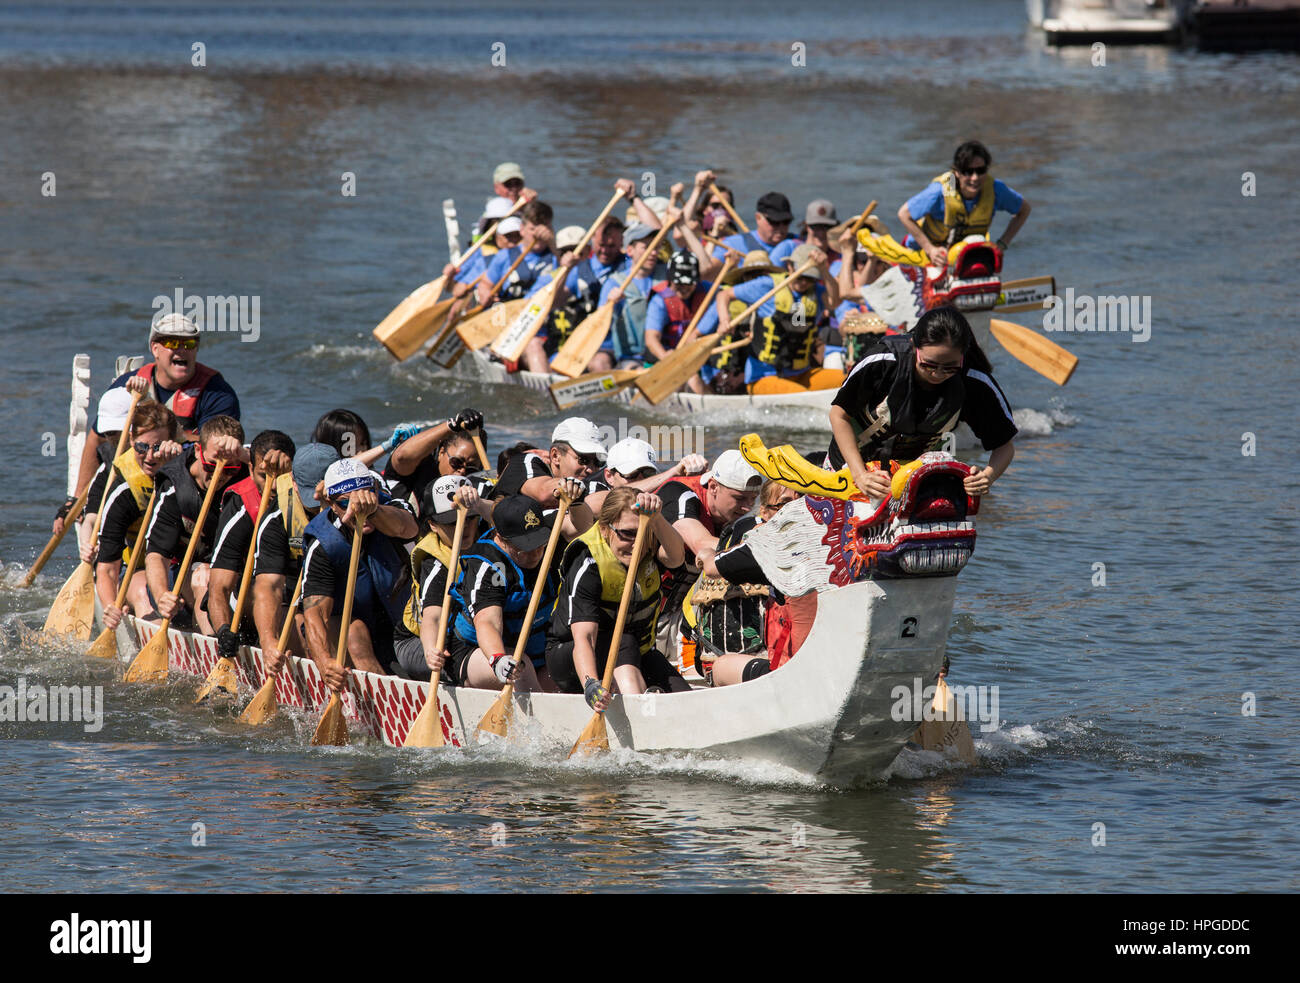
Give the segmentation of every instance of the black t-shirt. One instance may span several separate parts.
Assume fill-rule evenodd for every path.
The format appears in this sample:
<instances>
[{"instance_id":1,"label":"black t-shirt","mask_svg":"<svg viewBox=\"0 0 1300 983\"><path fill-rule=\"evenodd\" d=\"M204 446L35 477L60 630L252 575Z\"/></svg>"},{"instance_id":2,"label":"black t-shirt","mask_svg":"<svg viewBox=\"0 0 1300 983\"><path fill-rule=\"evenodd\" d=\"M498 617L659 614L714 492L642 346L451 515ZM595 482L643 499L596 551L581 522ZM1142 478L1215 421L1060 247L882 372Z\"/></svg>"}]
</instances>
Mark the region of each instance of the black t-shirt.
<instances>
[{"instance_id":1,"label":"black t-shirt","mask_svg":"<svg viewBox=\"0 0 1300 983\"><path fill-rule=\"evenodd\" d=\"M545 456L535 452L524 452L513 456L504 471L500 474L490 497L497 499L519 494L525 482L537 477L552 476L552 472Z\"/></svg>"},{"instance_id":2,"label":"black t-shirt","mask_svg":"<svg viewBox=\"0 0 1300 983\"><path fill-rule=\"evenodd\" d=\"M988 451L1010 441L1018 433L1008 401L992 376L967 366L953 380L961 384L963 395L959 420L966 423ZM838 391L832 402L850 416L859 430L866 424L866 411L874 415L877 407L889 394L902 371L913 371L910 359L900 360L894 350L878 345L858 363ZM914 380L913 391L917 414L923 416L936 407L950 382L931 387ZM832 438L828 452L830 468L839 469L845 463L836 441Z\"/></svg>"},{"instance_id":3,"label":"black t-shirt","mask_svg":"<svg viewBox=\"0 0 1300 983\"><path fill-rule=\"evenodd\" d=\"M87 496L83 514L92 514L99 509L109 475L112 471L113 453L116 445L105 442L97 446L97 468L92 478ZM115 485L122 480L119 474L115 480ZM112 438L116 440L116 433Z\"/></svg>"},{"instance_id":4,"label":"black t-shirt","mask_svg":"<svg viewBox=\"0 0 1300 983\"><path fill-rule=\"evenodd\" d=\"M178 500L176 487L160 475L158 479L162 485L146 532L147 553L158 553L180 563L191 536L186 533ZM215 542L219 525L220 511L210 507L199 543L192 562L199 563L210 562L212 546ZM230 484L242 480L247 472L234 474ZM197 509L194 515L184 517L192 522L197 520ZM192 451L185 460L193 460Z\"/></svg>"},{"instance_id":5,"label":"black t-shirt","mask_svg":"<svg viewBox=\"0 0 1300 983\"><path fill-rule=\"evenodd\" d=\"M142 517L142 510L137 504L128 484L119 476L109 496L101 522L96 563L113 563L122 560L123 552L135 544L130 530Z\"/></svg>"},{"instance_id":6,"label":"black t-shirt","mask_svg":"<svg viewBox=\"0 0 1300 983\"><path fill-rule=\"evenodd\" d=\"M213 569L242 572L252 536L254 516L250 516L241 496L228 493L223 501L214 551Z\"/></svg>"}]
</instances>

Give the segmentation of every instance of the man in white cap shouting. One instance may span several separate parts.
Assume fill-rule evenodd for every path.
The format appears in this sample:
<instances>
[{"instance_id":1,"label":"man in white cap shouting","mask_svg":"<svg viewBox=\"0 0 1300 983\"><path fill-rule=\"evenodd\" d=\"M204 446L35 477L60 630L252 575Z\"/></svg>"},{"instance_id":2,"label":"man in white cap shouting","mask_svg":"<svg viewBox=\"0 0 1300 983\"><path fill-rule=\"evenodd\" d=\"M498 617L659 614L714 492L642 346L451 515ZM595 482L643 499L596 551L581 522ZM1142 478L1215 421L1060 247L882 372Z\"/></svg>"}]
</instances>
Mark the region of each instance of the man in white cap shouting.
<instances>
[{"instance_id":1,"label":"man in white cap shouting","mask_svg":"<svg viewBox=\"0 0 1300 983\"><path fill-rule=\"evenodd\" d=\"M606 495L613 488L631 486L640 491L652 492L679 476L700 474L708 467L707 459L701 454L688 454L670 468L660 473L658 467L659 459L655 448L647 441L636 438L627 438L613 445L608 454L603 472L598 472L588 479L589 492L585 501L594 515L599 513Z\"/></svg>"},{"instance_id":2,"label":"man in white cap shouting","mask_svg":"<svg viewBox=\"0 0 1300 983\"><path fill-rule=\"evenodd\" d=\"M149 333L149 347L154 360L133 373L126 373L114 380L108 388L126 387L133 376L143 383L134 383L130 388L144 387L144 393L173 411L185 440L194 440L203 423L220 415L240 419L239 400L234 390L219 373L196 360L201 331L194 321L177 312L155 317ZM97 448L105 438L97 420L87 435L78 474L78 493L95 473Z\"/></svg>"}]
</instances>

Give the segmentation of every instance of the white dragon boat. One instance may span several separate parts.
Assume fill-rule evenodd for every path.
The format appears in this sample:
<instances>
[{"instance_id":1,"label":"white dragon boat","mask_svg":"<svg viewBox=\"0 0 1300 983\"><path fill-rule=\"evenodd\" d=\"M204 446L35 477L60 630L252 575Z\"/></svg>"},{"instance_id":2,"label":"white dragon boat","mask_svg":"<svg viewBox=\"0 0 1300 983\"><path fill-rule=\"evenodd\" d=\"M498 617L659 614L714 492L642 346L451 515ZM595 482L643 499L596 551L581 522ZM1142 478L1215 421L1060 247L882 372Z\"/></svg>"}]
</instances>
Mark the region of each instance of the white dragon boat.
<instances>
[{"instance_id":1,"label":"white dragon boat","mask_svg":"<svg viewBox=\"0 0 1300 983\"><path fill-rule=\"evenodd\" d=\"M851 787L880 780L916 729L914 718L899 719L894 687L932 681L944 661L957 576L974 549L976 500L967 497L960 482L969 469L946 454L933 452L895 478L895 494L883 501L810 495L791 503L746 538L771 583L791 597L816 592L815 618L810 633L794 658L774 672L739 685L681 693L616 697L606 715L610 746L642 752L686 752L781 766L834 787ZM352 730L399 748L428 695L429 684L352 670L342 701ZM533 694L517 696L516 715L520 728L544 748L566 753L592 715L581 695ZM468 749L476 743L476 725L499 695L496 691L444 686L439 689L442 727L447 744ZM275 683L279 704L314 713L323 709L330 694L312 661L293 657ZM170 671L204 678L219 658L215 638L172 629L168 645ZM752 436L741 447L758 469L791 479L786 447L769 452ZM159 626L128 616L118 629L119 652L129 661ZM253 693L266 678L261 650L245 647L239 658L241 692ZM848 494L840 476L819 472L829 480L812 491L835 497Z\"/></svg>"},{"instance_id":2,"label":"white dragon boat","mask_svg":"<svg viewBox=\"0 0 1300 983\"><path fill-rule=\"evenodd\" d=\"M826 389L791 393L759 395L741 394L724 395L683 392L672 393L655 408L660 411L692 414L707 412L778 408L812 408L828 412L838 389ZM522 370L509 373L504 364L491 358L486 351L469 351L479 380L492 384L519 385L548 394L551 384L573 382L569 377L554 373L538 373ZM635 388L629 386L608 397L623 403L631 403L640 395Z\"/></svg>"}]
</instances>

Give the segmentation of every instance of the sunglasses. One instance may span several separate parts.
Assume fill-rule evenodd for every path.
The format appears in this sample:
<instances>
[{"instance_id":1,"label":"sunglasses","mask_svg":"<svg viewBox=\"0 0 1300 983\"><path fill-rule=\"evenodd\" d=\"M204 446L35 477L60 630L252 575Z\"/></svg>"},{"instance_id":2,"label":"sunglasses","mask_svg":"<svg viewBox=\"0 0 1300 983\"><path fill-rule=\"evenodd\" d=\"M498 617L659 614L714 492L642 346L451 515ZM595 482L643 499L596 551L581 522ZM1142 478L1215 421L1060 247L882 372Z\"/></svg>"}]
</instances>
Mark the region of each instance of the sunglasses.
<instances>
[{"instance_id":1,"label":"sunglasses","mask_svg":"<svg viewBox=\"0 0 1300 983\"><path fill-rule=\"evenodd\" d=\"M614 527L610 527L616 536L624 543L633 543L637 537L638 527L632 527L629 529Z\"/></svg>"},{"instance_id":2,"label":"sunglasses","mask_svg":"<svg viewBox=\"0 0 1300 983\"><path fill-rule=\"evenodd\" d=\"M725 211L727 207L722 202L714 201L707 204L707 209Z\"/></svg>"},{"instance_id":3,"label":"sunglasses","mask_svg":"<svg viewBox=\"0 0 1300 983\"><path fill-rule=\"evenodd\" d=\"M447 454L447 459L449 468L454 471L469 471L474 461L473 459L459 457Z\"/></svg>"},{"instance_id":4,"label":"sunglasses","mask_svg":"<svg viewBox=\"0 0 1300 983\"><path fill-rule=\"evenodd\" d=\"M988 172L988 165L977 167L971 167L960 169L959 173L963 175L970 176L983 175Z\"/></svg>"},{"instance_id":5,"label":"sunglasses","mask_svg":"<svg viewBox=\"0 0 1300 983\"><path fill-rule=\"evenodd\" d=\"M201 445L197 445L197 455L204 472L210 475L214 473L216 469L216 463L208 461L205 456ZM222 468L223 471L238 471L242 466L241 462L236 461L232 463L225 463Z\"/></svg>"},{"instance_id":6,"label":"sunglasses","mask_svg":"<svg viewBox=\"0 0 1300 983\"><path fill-rule=\"evenodd\" d=\"M932 362L922 358L917 354L917 363L920 368L937 373L949 375L956 373L962 368L961 363L953 364L943 364Z\"/></svg>"},{"instance_id":7,"label":"sunglasses","mask_svg":"<svg viewBox=\"0 0 1300 983\"><path fill-rule=\"evenodd\" d=\"M570 451L581 466L593 469L597 469L601 466L601 462L600 458L593 454L581 454L570 447Z\"/></svg>"},{"instance_id":8,"label":"sunglasses","mask_svg":"<svg viewBox=\"0 0 1300 983\"><path fill-rule=\"evenodd\" d=\"M165 441L159 441L152 444L142 441L133 443L133 448L136 454L141 457L145 457L152 453L157 453Z\"/></svg>"},{"instance_id":9,"label":"sunglasses","mask_svg":"<svg viewBox=\"0 0 1300 983\"><path fill-rule=\"evenodd\" d=\"M191 351L197 349L198 345L198 338L161 338L155 338L155 342L172 351L181 350Z\"/></svg>"}]
</instances>

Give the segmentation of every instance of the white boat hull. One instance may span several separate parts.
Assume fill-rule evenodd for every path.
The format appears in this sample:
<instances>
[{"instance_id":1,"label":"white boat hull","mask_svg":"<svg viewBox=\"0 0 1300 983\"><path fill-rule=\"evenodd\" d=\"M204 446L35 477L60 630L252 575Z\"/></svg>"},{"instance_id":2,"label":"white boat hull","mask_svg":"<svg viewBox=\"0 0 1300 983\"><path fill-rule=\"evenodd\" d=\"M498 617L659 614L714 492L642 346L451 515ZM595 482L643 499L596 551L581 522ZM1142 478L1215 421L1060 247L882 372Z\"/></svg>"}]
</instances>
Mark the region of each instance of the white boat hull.
<instances>
[{"instance_id":1,"label":"white boat hull","mask_svg":"<svg viewBox=\"0 0 1300 983\"><path fill-rule=\"evenodd\" d=\"M836 787L850 787L881 780L917 725L913 720L893 720L892 687L931 682L942 664L951 617L956 576L856 582L820 593L815 625L796 657L777 671L741 685L673 694L616 697L606 717L610 746L644 752L688 752L779 766ZM428 683L353 671L343 704L352 730L399 748L428 695ZM518 698L515 727L547 752L566 753L592 715L579 695L535 694ZM477 724L498 696L496 691L443 686L438 689L447 744L464 747L474 744ZM329 695L313 662L295 657L276 682L277 698L282 705L319 713ZM172 630L169 642L169 669L204 678L219 659L215 638ZM120 650L129 658L158 630L154 624L127 617L119 631ZM240 654L241 691L251 694L265 679L261 650L247 647Z\"/></svg>"},{"instance_id":2,"label":"white boat hull","mask_svg":"<svg viewBox=\"0 0 1300 983\"><path fill-rule=\"evenodd\" d=\"M654 408L665 413L694 413L731 410L763 409L777 407L812 408L828 411L838 389L827 389L792 393L753 396L748 394L723 395L682 392L672 394ZM491 359L485 352L469 352L480 380L489 383L521 386L548 394L552 383L571 381L564 376L553 373L536 373L522 370L514 373L508 372L502 363ZM628 404L635 401L647 406L634 387L628 387L609 397L610 400Z\"/></svg>"}]
</instances>

